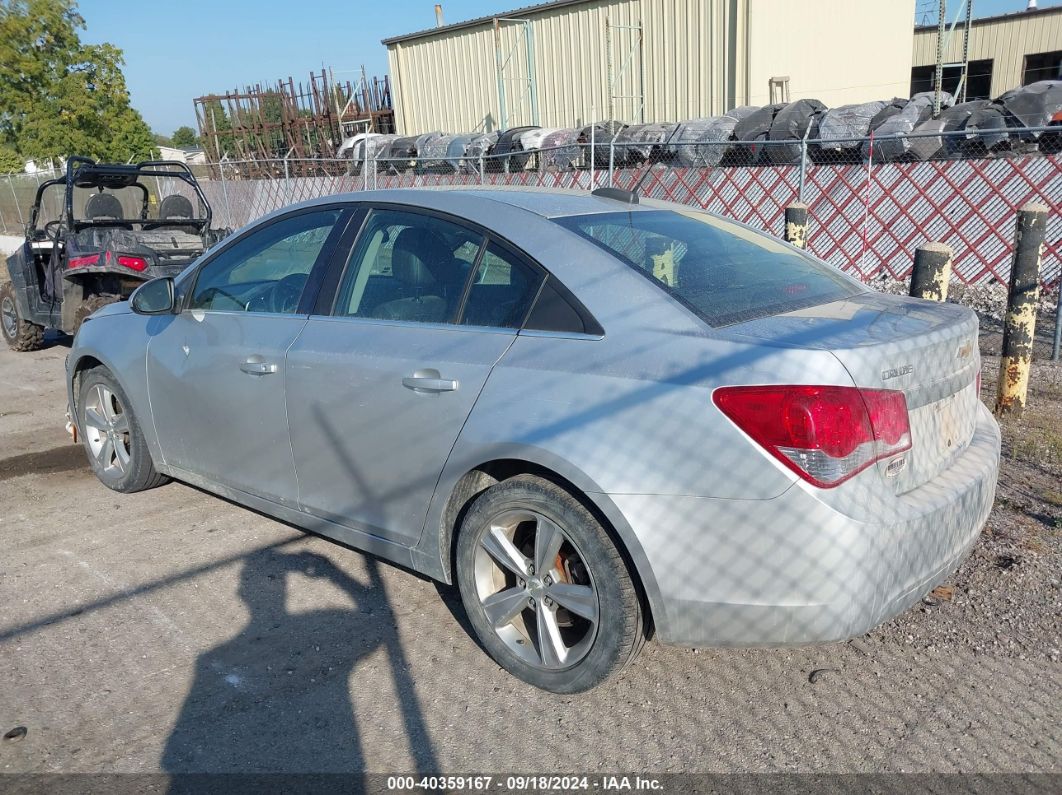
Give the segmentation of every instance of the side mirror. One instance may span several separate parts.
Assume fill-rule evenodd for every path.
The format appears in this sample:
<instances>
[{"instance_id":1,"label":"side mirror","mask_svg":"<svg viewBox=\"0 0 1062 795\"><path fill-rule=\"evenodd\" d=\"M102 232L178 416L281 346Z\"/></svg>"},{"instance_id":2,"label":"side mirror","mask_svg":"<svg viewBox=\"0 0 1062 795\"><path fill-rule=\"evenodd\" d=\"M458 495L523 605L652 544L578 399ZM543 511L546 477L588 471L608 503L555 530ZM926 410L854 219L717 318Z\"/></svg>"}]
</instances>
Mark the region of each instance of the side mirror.
<instances>
[{"instance_id":1,"label":"side mirror","mask_svg":"<svg viewBox=\"0 0 1062 795\"><path fill-rule=\"evenodd\" d=\"M156 315L173 313L175 306L175 291L173 277L160 277L147 282L136 289L130 297L130 306L133 312L143 315Z\"/></svg>"}]
</instances>

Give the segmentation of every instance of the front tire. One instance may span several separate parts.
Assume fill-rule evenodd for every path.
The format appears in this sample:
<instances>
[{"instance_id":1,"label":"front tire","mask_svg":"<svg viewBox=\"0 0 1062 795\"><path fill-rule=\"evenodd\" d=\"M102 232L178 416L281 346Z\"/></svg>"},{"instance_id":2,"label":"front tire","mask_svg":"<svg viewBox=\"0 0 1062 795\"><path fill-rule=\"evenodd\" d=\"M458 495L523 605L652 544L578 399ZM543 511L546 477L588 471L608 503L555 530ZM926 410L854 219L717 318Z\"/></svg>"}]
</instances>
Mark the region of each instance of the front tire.
<instances>
[{"instance_id":1,"label":"front tire","mask_svg":"<svg viewBox=\"0 0 1062 795\"><path fill-rule=\"evenodd\" d=\"M24 319L19 312L13 285L9 282L4 282L0 287L0 331L7 345L14 351L23 352L38 350L44 346L44 328L37 324L32 323Z\"/></svg>"},{"instance_id":2,"label":"front tire","mask_svg":"<svg viewBox=\"0 0 1062 795\"><path fill-rule=\"evenodd\" d=\"M78 415L83 444L91 466L100 481L110 489L123 493L131 493L155 487L166 482L167 478L156 471L140 425L123 390L111 373L103 367L96 367L82 375L79 392Z\"/></svg>"},{"instance_id":3,"label":"front tire","mask_svg":"<svg viewBox=\"0 0 1062 795\"><path fill-rule=\"evenodd\" d=\"M458 585L469 620L486 651L506 670L532 685L554 693L575 693L591 689L617 674L636 656L645 639L641 599L623 558L609 534L582 503L556 484L535 476L521 475L494 485L478 497L465 518L459 532L456 564Z\"/></svg>"}]
</instances>

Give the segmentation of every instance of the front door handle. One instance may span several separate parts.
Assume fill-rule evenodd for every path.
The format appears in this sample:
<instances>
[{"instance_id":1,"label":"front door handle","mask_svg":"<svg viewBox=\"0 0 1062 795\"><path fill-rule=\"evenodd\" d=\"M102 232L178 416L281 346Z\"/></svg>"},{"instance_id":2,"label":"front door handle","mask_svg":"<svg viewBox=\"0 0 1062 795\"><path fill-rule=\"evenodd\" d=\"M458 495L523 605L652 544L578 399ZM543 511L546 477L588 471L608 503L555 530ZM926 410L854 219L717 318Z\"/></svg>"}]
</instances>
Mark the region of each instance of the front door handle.
<instances>
[{"instance_id":1,"label":"front door handle","mask_svg":"<svg viewBox=\"0 0 1062 795\"><path fill-rule=\"evenodd\" d=\"M274 363L265 361L263 357L255 355L250 357L239 366L243 372L254 375L263 375L276 373L279 367Z\"/></svg>"},{"instance_id":2,"label":"front door handle","mask_svg":"<svg viewBox=\"0 0 1062 795\"><path fill-rule=\"evenodd\" d=\"M402 381L403 386L410 389L419 394L433 394L457 390L459 381L442 378L438 370L430 368L416 370L412 376L404 377Z\"/></svg>"}]
</instances>

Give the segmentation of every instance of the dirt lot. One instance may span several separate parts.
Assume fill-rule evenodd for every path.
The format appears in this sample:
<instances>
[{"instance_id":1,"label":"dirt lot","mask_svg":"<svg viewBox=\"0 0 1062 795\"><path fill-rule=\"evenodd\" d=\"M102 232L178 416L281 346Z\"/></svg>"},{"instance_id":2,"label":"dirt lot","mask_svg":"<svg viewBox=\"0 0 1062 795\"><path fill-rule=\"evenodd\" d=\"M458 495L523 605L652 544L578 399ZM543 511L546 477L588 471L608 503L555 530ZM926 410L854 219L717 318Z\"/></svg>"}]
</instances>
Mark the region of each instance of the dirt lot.
<instances>
[{"instance_id":1,"label":"dirt lot","mask_svg":"<svg viewBox=\"0 0 1062 795\"><path fill-rule=\"evenodd\" d=\"M428 581L177 483L134 496L118 496L99 485L63 431L62 342L34 355L0 351L0 682L0 734L21 725L27 733L0 741L0 772L361 771L387 772L822 771L1058 772L1062 768L1060 631L1062 602L1062 367L1037 364L1027 416L1004 426L1004 466L997 504L977 551L939 595L856 642L796 650L696 651L651 645L619 683L576 698L556 697L531 689L504 673L481 652L464 628L456 596ZM985 399L994 394L999 329L988 326L983 337Z\"/></svg>"}]
</instances>

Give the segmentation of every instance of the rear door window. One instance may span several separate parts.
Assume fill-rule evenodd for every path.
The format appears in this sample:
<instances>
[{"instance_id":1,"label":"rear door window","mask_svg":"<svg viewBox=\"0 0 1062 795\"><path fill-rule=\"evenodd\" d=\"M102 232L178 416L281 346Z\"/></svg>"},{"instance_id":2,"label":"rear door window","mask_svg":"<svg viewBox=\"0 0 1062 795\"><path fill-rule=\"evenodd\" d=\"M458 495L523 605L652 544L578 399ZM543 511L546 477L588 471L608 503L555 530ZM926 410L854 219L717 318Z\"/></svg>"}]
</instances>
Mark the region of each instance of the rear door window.
<instances>
[{"instance_id":1,"label":"rear door window","mask_svg":"<svg viewBox=\"0 0 1062 795\"><path fill-rule=\"evenodd\" d=\"M835 269L766 235L703 213L664 210L609 213L558 218L556 222L613 254L616 258L653 281L712 326L722 326L836 301L862 292L866 289Z\"/></svg>"},{"instance_id":2,"label":"rear door window","mask_svg":"<svg viewBox=\"0 0 1062 795\"><path fill-rule=\"evenodd\" d=\"M474 278L469 289L461 321L462 325L470 325L503 328L519 328L523 321L537 293L543 277L539 272L496 243L491 242L481 258Z\"/></svg>"},{"instance_id":3,"label":"rear door window","mask_svg":"<svg viewBox=\"0 0 1062 795\"><path fill-rule=\"evenodd\" d=\"M351 256L337 294L334 314L338 316L370 318L412 322L453 323L456 317L469 276L479 255L484 239L480 233L434 216L401 210L379 209L371 213Z\"/></svg>"}]
</instances>

